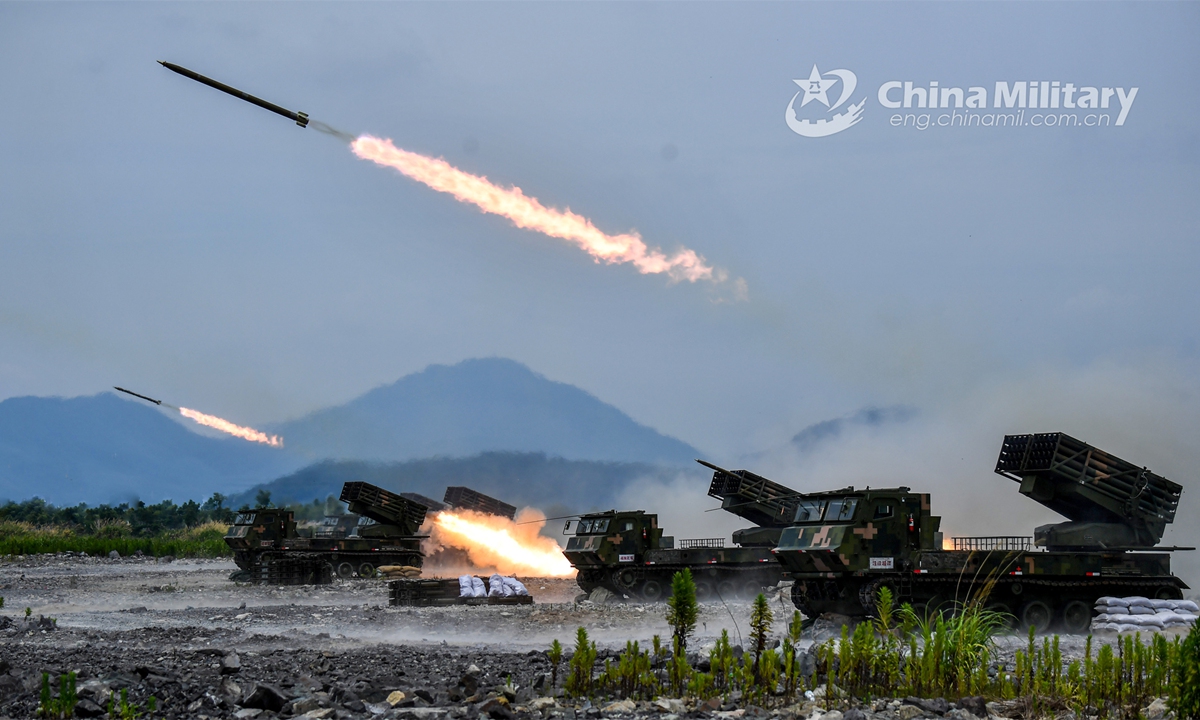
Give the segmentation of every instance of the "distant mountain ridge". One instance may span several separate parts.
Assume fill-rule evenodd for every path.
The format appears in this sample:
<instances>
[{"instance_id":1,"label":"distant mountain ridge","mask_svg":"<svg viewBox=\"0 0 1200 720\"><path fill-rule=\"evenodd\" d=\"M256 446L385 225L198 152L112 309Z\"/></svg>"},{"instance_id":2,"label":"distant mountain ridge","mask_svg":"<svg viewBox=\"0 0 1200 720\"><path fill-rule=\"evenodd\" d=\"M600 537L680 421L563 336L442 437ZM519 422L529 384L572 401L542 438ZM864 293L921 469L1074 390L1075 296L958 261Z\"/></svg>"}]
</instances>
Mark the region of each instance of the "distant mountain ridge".
<instances>
[{"instance_id":1,"label":"distant mountain ridge","mask_svg":"<svg viewBox=\"0 0 1200 720\"><path fill-rule=\"evenodd\" d=\"M152 406L105 393L94 396L70 398L18 397L0 402L0 500L21 500L36 496L58 505L114 503L139 499L146 501L203 499L215 492L239 491L254 483L292 471L307 461L280 450L232 438L211 438L194 433Z\"/></svg>"},{"instance_id":2,"label":"distant mountain ridge","mask_svg":"<svg viewBox=\"0 0 1200 720\"><path fill-rule=\"evenodd\" d=\"M640 463L569 460L540 453L490 452L464 458L441 457L390 463L371 463L359 461L324 461L229 497L228 506L253 505L258 491L268 490L274 503L296 502L305 503L339 495L343 482L365 481L395 492L416 492L440 502L448 486L463 485L518 506L548 507L554 505L572 508L577 511L612 507L622 489L633 483L649 480L668 481L682 472L690 472L701 478L707 474L698 465L695 470Z\"/></svg>"},{"instance_id":3,"label":"distant mountain ridge","mask_svg":"<svg viewBox=\"0 0 1200 720\"><path fill-rule=\"evenodd\" d=\"M549 380L513 360L493 358L465 361L452 366L435 365L368 392L343 405L314 412L306 417L264 428L285 438L283 450L231 438L216 438L194 433L156 407L110 393L76 398L18 397L0 402L0 501L39 497L56 504L202 499L217 491L231 496L253 485L270 482L325 459L359 461L368 464L404 462L425 458L470 458L489 453L543 454L539 467L553 467L557 458L581 462L679 466L701 455L689 445L636 422L615 407L574 386ZM627 468L616 474L598 471L586 477L621 483L637 474Z\"/></svg>"},{"instance_id":4,"label":"distant mountain ridge","mask_svg":"<svg viewBox=\"0 0 1200 720\"><path fill-rule=\"evenodd\" d=\"M398 461L440 456L463 457L489 451L536 452L578 460L682 464L701 456L694 447L638 423L615 407L574 386L549 380L516 361L500 358L470 359L451 366L435 365L368 392L343 405L320 410L297 420L271 426L289 445L317 458Z\"/></svg>"}]
</instances>

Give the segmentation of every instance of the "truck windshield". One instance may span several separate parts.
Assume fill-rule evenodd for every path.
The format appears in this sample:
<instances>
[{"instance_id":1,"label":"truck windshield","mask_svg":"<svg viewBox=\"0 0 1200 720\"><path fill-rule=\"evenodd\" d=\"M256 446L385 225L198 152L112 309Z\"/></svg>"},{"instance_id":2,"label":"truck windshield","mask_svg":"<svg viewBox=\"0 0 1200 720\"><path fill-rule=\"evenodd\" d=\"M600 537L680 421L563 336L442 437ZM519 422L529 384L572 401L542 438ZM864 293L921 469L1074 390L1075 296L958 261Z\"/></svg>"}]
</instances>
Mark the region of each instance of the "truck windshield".
<instances>
[{"instance_id":1,"label":"truck windshield","mask_svg":"<svg viewBox=\"0 0 1200 720\"><path fill-rule=\"evenodd\" d=\"M602 533L607 531L609 524L609 520L605 519L600 520L596 520L593 522L592 533Z\"/></svg>"},{"instance_id":2,"label":"truck windshield","mask_svg":"<svg viewBox=\"0 0 1200 720\"><path fill-rule=\"evenodd\" d=\"M588 520L582 520L578 523L577 530L577 534L580 535L589 534L591 531L592 521Z\"/></svg>"},{"instance_id":3,"label":"truck windshield","mask_svg":"<svg viewBox=\"0 0 1200 720\"><path fill-rule=\"evenodd\" d=\"M844 498L831 501L827 512L826 519L829 522L839 522L852 520L854 515L857 504L857 498Z\"/></svg>"},{"instance_id":4,"label":"truck windshield","mask_svg":"<svg viewBox=\"0 0 1200 720\"><path fill-rule=\"evenodd\" d=\"M802 500L798 506L794 521L797 523L816 522L820 522L826 503L822 500Z\"/></svg>"},{"instance_id":5,"label":"truck windshield","mask_svg":"<svg viewBox=\"0 0 1200 720\"><path fill-rule=\"evenodd\" d=\"M255 517L255 513L239 513L236 517L234 523L236 525L249 525L253 523Z\"/></svg>"}]
</instances>

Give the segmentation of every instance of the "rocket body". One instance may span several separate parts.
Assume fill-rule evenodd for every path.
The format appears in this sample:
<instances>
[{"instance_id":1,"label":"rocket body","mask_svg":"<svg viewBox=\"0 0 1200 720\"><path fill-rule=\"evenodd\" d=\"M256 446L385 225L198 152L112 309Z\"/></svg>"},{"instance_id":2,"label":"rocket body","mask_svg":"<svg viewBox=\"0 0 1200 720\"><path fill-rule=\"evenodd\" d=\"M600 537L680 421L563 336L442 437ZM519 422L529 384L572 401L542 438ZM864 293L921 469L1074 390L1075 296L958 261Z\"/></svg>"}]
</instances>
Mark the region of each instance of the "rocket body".
<instances>
[{"instance_id":1,"label":"rocket body","mask_svg":"<svg viewBox=\"0 0 1200 720\"><path fill-rule=\"evenodd\" d=\"M300 112L294 112L197 73L181 66L163 61L157 61L162 65L172 71L248 102L292 120L299 126L303 128L308 125L309 119L306 113Z\"/></svg>"}]
</instances>

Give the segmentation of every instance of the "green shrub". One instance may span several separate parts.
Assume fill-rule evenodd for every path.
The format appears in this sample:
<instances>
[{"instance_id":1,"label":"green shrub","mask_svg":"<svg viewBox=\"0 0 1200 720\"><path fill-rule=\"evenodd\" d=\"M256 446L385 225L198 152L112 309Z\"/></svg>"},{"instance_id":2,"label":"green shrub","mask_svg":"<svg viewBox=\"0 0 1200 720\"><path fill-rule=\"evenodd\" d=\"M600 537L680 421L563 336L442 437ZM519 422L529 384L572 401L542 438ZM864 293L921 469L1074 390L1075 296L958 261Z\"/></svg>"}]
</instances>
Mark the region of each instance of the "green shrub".
<instances>
[{"instance_id":1,"label":"green shrub","mask_svg":"<svg viewBox=\"0 0 1200 720\"><path fill-rule=\"evenodd\" d=\"M667 621L673 630L674 643L677 647L676 654L685 653L689 636L694 632L699 613L695 585L690 570L686 568L675 573L672 578L672 593L667 602Z\"/></svg>"},{"instance_id":2,"label":"green shrub","mask_svg":"<svg viewBox=\"0 0 1200 720\"><path fill-rule=\"evenodd\" d=\"M1174 697L1173 707L1178 717L1193 720L1200 718L1200 623L1193 625L1187 637L1178 645L1173 664L1172 688Z\"/></svg>"}]
</instances>

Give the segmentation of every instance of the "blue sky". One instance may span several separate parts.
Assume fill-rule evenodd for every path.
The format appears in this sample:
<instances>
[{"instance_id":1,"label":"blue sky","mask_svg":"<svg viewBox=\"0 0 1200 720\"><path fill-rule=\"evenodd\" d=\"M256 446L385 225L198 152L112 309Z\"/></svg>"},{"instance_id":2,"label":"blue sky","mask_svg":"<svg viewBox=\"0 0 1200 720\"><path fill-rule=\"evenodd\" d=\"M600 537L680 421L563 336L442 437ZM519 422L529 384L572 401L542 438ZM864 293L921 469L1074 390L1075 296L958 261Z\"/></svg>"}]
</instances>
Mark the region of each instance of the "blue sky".
<instances>
[{"instance_id":1,"label":"blue sky","mask_svg":"<svg viewBox=\"0 0 1200 720\"><path fill-rule=\"evenodd\" d=\"M967 426L975 427L964 466L987 477L1002 433L1063 429L1181 477L1196 465L1199 289L1198 127L1200 5L1190 3L353 4L4 4L0 16L0 396L90 394L118 383L248 424L280 421L337 402L430 364L493 355L515 358L553 379L576 384L653 426L723 458L775 447L806 425L874 405L907 404L922 410L927 447ZM166 72L156 59L178 63L352 132L371 132L587 216L610 234L636 228L652 246L693 248L747 283L748 301L729 304L709 288L596 264L572 247L488 216L353 156L342 143ZM963 87L1033 79L1140 88L1123 128L891 128L874 92L889 79ZM784 122L784 108L813 65L853 70L867 104L860 124L827 139L800 138Z\"/></svg>"}]
</instances>

